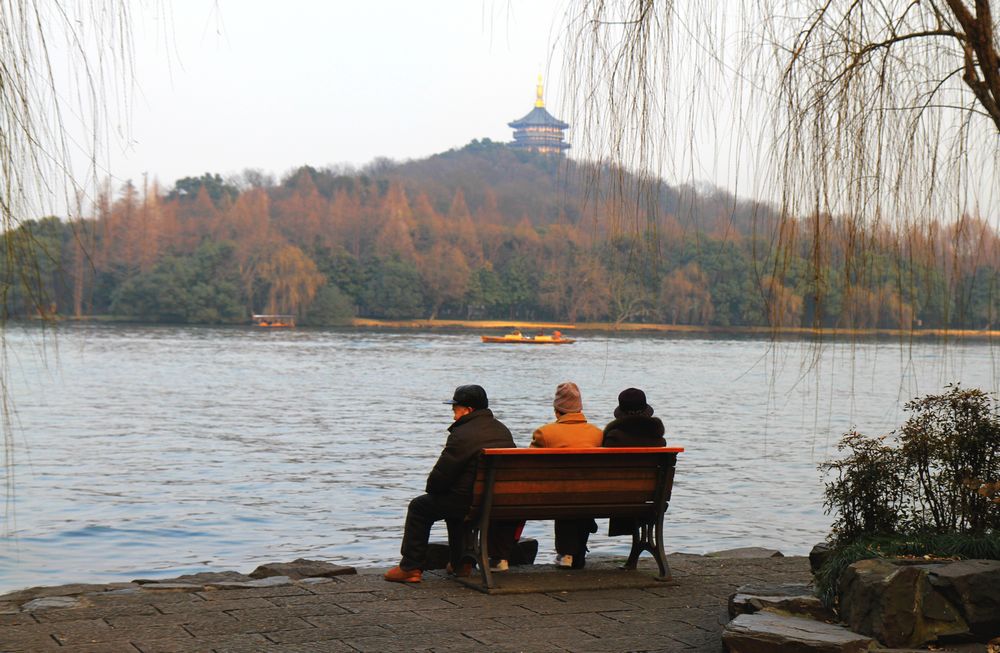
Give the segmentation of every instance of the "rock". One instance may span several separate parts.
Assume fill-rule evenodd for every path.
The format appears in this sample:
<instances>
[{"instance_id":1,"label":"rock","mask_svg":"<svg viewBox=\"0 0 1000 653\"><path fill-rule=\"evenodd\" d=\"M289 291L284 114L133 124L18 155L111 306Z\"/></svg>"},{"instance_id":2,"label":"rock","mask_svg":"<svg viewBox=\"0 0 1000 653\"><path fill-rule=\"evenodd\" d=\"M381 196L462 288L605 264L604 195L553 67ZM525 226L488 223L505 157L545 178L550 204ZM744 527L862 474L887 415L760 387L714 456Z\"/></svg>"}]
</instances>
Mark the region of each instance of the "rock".
<instances>
[{"instance_id":1,"label":"rock","mask_svg":"<svg viewBox=\"0 0 1000 653\"><path fill-rule=\"evenodd\" d=\"M808 555L810 564L811 573L815 576L823 565L835 551L829 542L822 542L814 546Z\"/></svg>"},{"instance_id":2,"label":"rock","mask_svg":"<svg viewBox=\"0 0 1000 653\"><path fill-rule=\"evenodd\" d=\"M222 571L218 572L201 572L194 574L183 575L171 578L151 579L138 579L131 582L142 585L153 583L185 583L199 585L204 585L210 583L235 582L243 582L252 580L249 576L233 571Z\"/></svg>"},{"instance_id":3,"label":"rock","mask_svg":"<svg viewBox=\"0 0 1000 653\"><path fill-rule=\"evenodd\" d=\"M88 593L98 593L130 586L130 583L112 583L110 584L71 584L48 587L34 587L0 595L0 602L13 602L22 603L33 599L54 596L70 596Z\"/></svg>"},{"instance_id":4,"label":"rock","mask_svg":"<svg viewBox=\"0 0 1000 653\"><path fill-rule=\"evenodd\" d=\"M233 582L211 583L205 585L205 589L214 590L245 589L250 589L266 587L275 587L293 584L293 579L286 576L271 576L266 578L244 582Z\"/></svg>"},{"instance_id":5,"label":"rock","mask_svg":"<svg viewBox=\"0 0 1000 653\"><path fill-rule=\"evenodd\" d=\"M199 584L164 582L154 582L141 585L143 590L168 591L188 591L186 592L200 591L203 589L203 585Z\"/></svg>"},{"instance_id":6,"label":"rock","mask_svg":"<svg viewBox=\"0 0 1000 653\"><path fill-rule=\"evenodd\" d=\"M744 547L714 552L705 554L705 557L723 558L730 559L744 559L761 558L784 557L780 551L761 547Z\"/></svg>"},{"instance_id":7,"label":"rock","mask_svg":"<svg viewBox=\"0 0 1000 653\"><path fill-rule=\"evenodd\" d=\"M21 606L21 610L27 612L51 609L61 609L77 607L81 603L79 599L75 597L63 596L53 597L39 598L28 602Z\"/></svg>"},{"instance_id":8,"label":"rock","mask_svg":"<svg viewBox=\"0 0 1000 653\"><path fill-rule=\"evenodd\" d=\"M269 563L257 567L249 576L254 579L259 579L278 576L284 576L294 580L312 577L331 577L358 573L354 567L338 565L327 562L299 558L290 563Z\"/></svg>"},{"instance_id":9,"label":"rock","mask_svg":"<svg viewBox=\"0 0 1000 653\"><path fill-rule=\"evenodd\" d=\"M783 585L743 585L729 598L729 617L734 618L740 614L752 614L763 610L827 621L837 620L831 609L824 606L809 584L785 584Z\"/></svg>"},{"instance_id":10,"label":"rock","mask_svg":"<svg viewBox=\"0 0 1000 653\"><path fill-rule=\"evenodd\" d=\"M840 618L854 631L875 637L888 647L911 647L934 641L940 636L963 635L968 633L968 626L957 609L941 595L935 592L928 579L929 570L940 565L895 564L892 560L870 559L853 563L841 575L839 593Z\"/></svg>"},{"instance_id":11,"label":"rock","mask_svg":"<svg viewBox=\"0 0 1000 653\"><path fill-rule=\"evenodd\" d=\"M929 572L930 584L944 596L957 606L967 622L972 632L981 642L1000 635L1000 560L964 560L936 566Z\"/></svg>"},{"instance_id":12,"label":"rock","mask_svg":"<svg viewBox=\"0 0 1000 653\"><path fill-rule=\"evenodd\" d=\"M850 631L844 627L807 619L764 612L740 615L724 627L722 639L725 649L731 653L859 653L868 651L874 643L873 639Z\"/></svg>"}]
</instances>

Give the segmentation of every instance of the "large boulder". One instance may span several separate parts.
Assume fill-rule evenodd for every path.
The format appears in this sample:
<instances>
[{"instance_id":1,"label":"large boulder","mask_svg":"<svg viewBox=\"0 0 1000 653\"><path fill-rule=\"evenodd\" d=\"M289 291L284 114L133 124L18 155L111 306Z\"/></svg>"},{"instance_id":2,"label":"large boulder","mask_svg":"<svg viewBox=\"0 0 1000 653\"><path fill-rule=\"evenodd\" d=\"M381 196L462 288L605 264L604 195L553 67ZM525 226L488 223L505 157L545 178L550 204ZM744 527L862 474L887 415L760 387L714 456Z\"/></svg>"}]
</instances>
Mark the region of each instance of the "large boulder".
<instances>
[{"instance_id":1,"label":"large boulder","mask_svg":"<svg viewBox=\"0 0 1000 653\"><path fill-rule=\"evenodd\" d=\"M928 578L930 572L937 570L941 565L902 564L886 559L871 559L857 562L849 566L841 575L839 590L840 618L854 631L875 637L888 647L910 647L936 641L940 636L963 635L969 632L968 626L959 609L934 589Z\"/></svg>"},{"instance_id":2,"label":"large boulder","mask_svg":"<svg viewBox=\"0 0 1000 653\"><path fill-rule=\"evenodd\" d=\"M929 580L932 586L959 608L973 634L982 642L1000 635L1000 560L964 560L936 566L929 573Z\"/></svg>"},{"instance_id":3,"label":"large boulder","mask_svg":"<svg viewBox=\"0 0 1000 653\"><path fill-rule=\"evenodd\" d=\"M730 653L860 653L868 651L875 642L871 638L854 633L843 627L818 621L766 612L740 615L724 627L722 639L725 649Z\"/></svg>"}]
</instances>

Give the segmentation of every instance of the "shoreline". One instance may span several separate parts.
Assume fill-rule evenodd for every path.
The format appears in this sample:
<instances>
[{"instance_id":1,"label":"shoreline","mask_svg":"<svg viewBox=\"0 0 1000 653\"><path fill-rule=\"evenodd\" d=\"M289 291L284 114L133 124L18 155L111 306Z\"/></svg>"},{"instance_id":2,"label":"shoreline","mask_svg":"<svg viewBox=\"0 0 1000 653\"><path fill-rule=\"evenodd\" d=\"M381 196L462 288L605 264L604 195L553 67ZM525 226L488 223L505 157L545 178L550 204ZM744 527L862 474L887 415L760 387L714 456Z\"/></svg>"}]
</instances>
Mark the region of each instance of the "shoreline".
<instances>
[{"instance_id":1,"label":"shoreline","mask_svg":"<svg viewBox=\"0 0 1000 653\"><path fill-rule=\"evenodd\" d=\"M952 340L1000 340L1000 329L960 329L938 328L901 329L873 328L862 329L831 327L712 326L667 324L663 323L566 322L492 319L486 320L418 319L387 320L368 318L352 318L339 323L322 326L300 325L293 328L306 330L344 328L402 330L501 330L516 329L542 331L553 330L617 334L678 335L726 337L765 337L773 339L783 337L817 340L832 339L894 339L902 341ZM9 323L28 323L57 326L61 323L79 323L143 325L147 326L196 327L258 328L248 322L229 324L201 324L150 322L99 315L77 317L65 316L43 319L9 320Z\"/></svg>"},{"instance_id":2,"label":"shoreline","mask_svg":"<svg viewBox=\"0 0 1000 653\"><path fill-rule=\"evenodd\" d=\"M728 327L661 324L663 323L557 322L507 320L435 320L423 319L401 320L382 320L366 318L354 318L344 325L359 328L445 330L451 329L460 330L485 329L566 330L612 333L640 333L739 336L803 336L821 339L825 337L845 338L858 338L941 339L978 339L987 340L1000 339L1000 330L944 329L863 329L796 327L738 326Z\"/></svg>"}]
</instances>

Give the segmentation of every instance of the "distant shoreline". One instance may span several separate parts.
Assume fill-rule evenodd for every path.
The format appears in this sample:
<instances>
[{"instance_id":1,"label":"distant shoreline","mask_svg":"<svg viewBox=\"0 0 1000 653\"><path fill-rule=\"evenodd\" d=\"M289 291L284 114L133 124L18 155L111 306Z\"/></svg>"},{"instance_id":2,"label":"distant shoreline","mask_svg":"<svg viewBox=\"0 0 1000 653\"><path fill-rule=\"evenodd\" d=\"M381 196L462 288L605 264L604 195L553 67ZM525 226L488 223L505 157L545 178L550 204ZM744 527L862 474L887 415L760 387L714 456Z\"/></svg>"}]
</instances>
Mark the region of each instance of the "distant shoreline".
<instances>
[{"instance_id":1,"label":"distant shoreline","mask_svg":"<svg viewBox=\"0 0 1000 653\"><path fill-rule=\"evenodd\" d=\"M786 327L756 327L744 326L722 327L660 324L652 323L611 323L605 322L575 323L544 322L509 320L435 320L423 319L401 320L382 320L363 318L354 318L345 325L361 328L412 329L479 329L490 330L517 329L528 331L572 330L617 333L666 333L700 335L802 336L813 338L834 337L886 337L904 339L945 339L950 338L991 340L1000 338L1000 330L922 329L907 330L899 329L862 329Z\"/></svg>"},{"instance_id":2,"label":"distant shoreline","mask_svg":"<svg viewBox=\"0 0 1000 653\"><path fill-rule=\"evenodd\" d=\"M517 320L469 320L419 319L387 320L364 318L352 318L341 323L320 327L302 325L296 328L338 328L420 330L483 330L485 335L495 335L506 330L517 329L527 332L575 331L579 332L671 334L717 336L792 337L812 339L835 338L839 339L870 338L909 340L1000 340L1000 330L949 329L935 328L906 330L902 329L868 329L744 326L706 326L645 323L581 322L577 323ZM144 324L160 326L233 326L252 327L249 323L224 325L151 322L124 319L114 316L101 316L61 317L52 320L33 319L28 322L53 322L123 324Z\"/></svg>"}]
</instances>

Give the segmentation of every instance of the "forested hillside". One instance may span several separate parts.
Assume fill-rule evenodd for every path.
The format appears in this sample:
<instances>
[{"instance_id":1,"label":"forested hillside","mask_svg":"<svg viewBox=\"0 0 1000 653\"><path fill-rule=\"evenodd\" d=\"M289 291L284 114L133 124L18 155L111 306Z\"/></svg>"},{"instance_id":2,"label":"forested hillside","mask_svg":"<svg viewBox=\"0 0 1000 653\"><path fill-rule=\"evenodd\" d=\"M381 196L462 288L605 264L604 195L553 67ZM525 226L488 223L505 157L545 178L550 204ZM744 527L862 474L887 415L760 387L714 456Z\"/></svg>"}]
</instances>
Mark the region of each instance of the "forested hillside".
<instances>
[{"instance_id":1,"label":"forested hillside","mask_svg":"<svg viewBox=\"0 0 1000 653\"><path fill-rule=\"evenodd\" d=\"M278 182L252 170L230 180L211 173L179 180L171 189L127 185L102 193L88 217L71 219L48 218L22 224L13 236L33 240L36 259L1 261L18 271L19 282L3 290L7 315L113 316L144 321L194 323L242 323L253 313L296 313L303 324L334 324L351 317L663 322L672 324L873 327L995 327L1000 304L1000 237L985 221L967 216L947 216L900 231L874 224L861 231L849 221L822 215L780 218L767 206L737 199L718 189L674 188L619 171L565 159L515 152L497 143L474 141L464 148L409 162L376 161L362 171L303 167Z\"/></svg>"}]
</instances>

